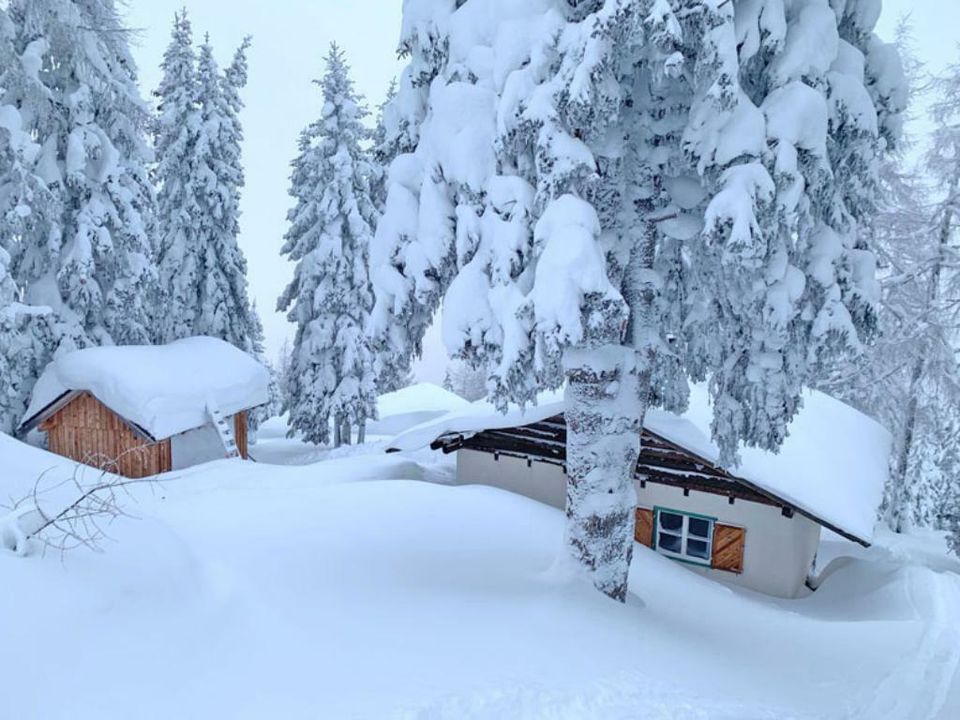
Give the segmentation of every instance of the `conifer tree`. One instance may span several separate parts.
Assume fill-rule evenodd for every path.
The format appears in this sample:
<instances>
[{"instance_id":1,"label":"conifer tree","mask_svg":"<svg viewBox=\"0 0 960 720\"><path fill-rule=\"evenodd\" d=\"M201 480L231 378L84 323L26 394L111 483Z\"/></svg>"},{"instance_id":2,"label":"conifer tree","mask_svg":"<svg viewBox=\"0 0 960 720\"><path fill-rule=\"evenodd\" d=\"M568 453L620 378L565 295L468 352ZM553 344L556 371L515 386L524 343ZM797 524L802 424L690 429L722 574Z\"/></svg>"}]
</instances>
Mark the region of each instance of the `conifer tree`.
<instances>
[{"instance_id":1,"label":"conifer tree","mask_svg":"<svg viewBox=\"0 0 960 720\"><path fill-rule=\"evenodd\" d=\"M12 434L21 422L30 400L30 394L37 379L52 357L56 345L55 324L50 308L23 305L17 300L19 291L9 272L9 254L0 246L0 432Z\"/></svg>"},{"instance_id":2,"label":"conifer tree","mask_svg":"<svg viewBox=\"0 0 960 720\"><path fill-rule=\"evenodd\" d=\"M461 360L452 360L447 366L443 383L444 388L471 402L479 401L485 398L487 394L485 369L472 367L467 363Z\"/></svg>"},{"instance_id":3,"label":"conifer tree","mask_svg":"<svg viewBox=\"0 0 960 720\"><path fill-rule=\"evenodd\" d=\"M198 140L201 124L196 59L190 22L184 9L175 15L171 39L162 62L162 80L155 94L158 100L158 115L154 124L154 140L157 162L152 172L158 189L159 247L159 277L164 293L161 304L166 309L160 318L158 340L164 342L191 335L197 316L197 296L193 284L185 280L198 274L198 255L201 239L195 219L201 217L197 186L201 160L198 155Z\"/></svg>"},{"instance_id":4,"label":"conifer tree","mask_svg":"<svg viewBox=\"0 0 960 720\"><path fill-rule=\"evenodd\" d=\"M136 68L127 48L127 34L112 0L12 0L8 9L16 31L13 45L28 82L10 89L21 94L7 99L21 108L23 127L41 147L36 172L59 198L58 215L43 234L34 239L38 246L24 249L14 260L19 282L25 285L27 300L52 307L61 317L76 319L93 343L142 343L151 339L151 319L147 301L156 282L153 240L155 201L146 168L151 156L145 137L150 117L137 89Z\"/></svg>"},{"instance_id":5,"label":"conifer tree","mask_svg":"<svg viewBox=\"0 0 960 720\"><path fill-rule=\"evenodd\" d=\"M390 165L395 157L395 147L388 142L387 115L391 110L391 104L397 96L397 83L395 78L390 81L385 99L378 108L376 125L371 137L373 162L372 190L373 190L378 212L382 214L386 200L386 187L387 173Z\"/></svg>"},{"instance_id":6,"label":"conifer tree","mask_svg":"<svg viewBox=\"0 0 960 720\"><path fill-rule=\"evenodd\" d=\"M246 72L232 72L229 78L222 78L208 40L201 46L198 63L199 102L201 113L201 130L198 142L201 161L201 179L197 186L200 209L199 225L202 233L200 256L201 273L197 279L199 287L197 319L192 334L215 336L249 352L255 351L256 320L251 313L252 308L247 295L246 261L237 243L239 231L239 190L243 183L242 169L239 162L238 120L232 104L239 87L234 82L246 83ZM244 51L242 46L233 65L239 65Z\"/></svg>"},{"instance_id":7,"label":"conifer tree","mask_svg":"<svg viewBox=\"0 0 960 720\"><path fill-rule=\"evenodd\" d=\"M290 194L297 200L289 215L290 226L281 252L297 263L292 281L277 304L297 326L286 388L291 429L301 432L304 439L318 444L329 442L332 419L334 445L350 441L353 427L362 441L366 419L375 417L376 397L371 355L364 330L372 301L368 269L368 247L377 215L370 188L371 168L361 146L368 133L362 122L366 112L353 84L342 52L334 44L327 53L325 77L317 82L323 93L322 117L301 133L299 157L293 162Z\"/></svg>"},{"instance_id":8,"label":"conifer tree","mask_svg":"<svg viewBox=\"0 0 960 720\"><path fill-rule=\"evenodd\" d=\"M960 417L960 380L954 348L958 320L957 307L949 298L956 296L958 280L947 259L955 253L956 225L951 219L950 178L953 153L960 149L948 128L956 121L950 118L950 74L931 84L938 95L934 104L937 125L933 149L922 162L925 171L934 173L934 187L928 188L924 177L908 163L905 151L914 145L907 139L901 140L901 151L883 158L879 178L881 197L874 220L865 226L881 266L883 290L879 316L881 333L860 362L843 364L821 386L880 420L892 433L894 442L890 476L884 503L887 522L897 533L918 526L940 526L940 505L952 503L946 495L957 491L955 453L944 450L952 444ZM912 99L930 85L912 52L908 25L901 25L897 41L906 66ZM944 231L953 222L954 230Z\"/></svg>"},{"instance_id":9,"label":"conifer tree","mask_svg":"<svg viewBox=\"0 0 960 720\"><path fill-rule=\"evenodd\" d=\"M897 134L902 97L898 57L871 34L875 16L853 1L835 9L824 0L797 3L618 0L546 0L513 6L506 17L484 0L457 4L410 0L404 5L404 46L410 58L395 105L407 109L403 134L416 147L399 155L391 167L385 217L376 231L373 335L400 356L416 353L429 320L443 301L444 342L451 353L487 367L494 402L533 402L539 390L566 384L568 490L566 544L569 556L603 593L624 600L633 541L634 475L642 417L651 404L677 408L685 403L685 377L708 381L715 414L713 433L725 464L733 464L742 443L775 450L799 405L800 393L835 355L855 354L876 325L873 261L857 230L874 209L878 158ZM859 182L844 176L839 167L857 167Z\"/></svg>"},{"instance_id":10,"label":"conifer tree","mask_svg":"<svg viewBox=\"0 0 960 720\"><path fill-rule=\"evenodd\" d=\"M193 50L190 26L185 14L176 17L172 39L164 59L164 78L157 92L160 99L161 117L157 127L157 146L167 148L156 169L156 179L161 188L161 225L164 229L159 264L167 291L168 311L162 334L164 342L194 335L209 335L223 340L254 354L262 352L259 321L248 298L246 273L247 263L238 245L240 191L244 183L240 154L242 135L239 114L242 107L239 92L246 83L246 52L250 40L245 40L225 73L220 72L208 39L202 44L198 58Z\"/></svg>"}]
</instances>

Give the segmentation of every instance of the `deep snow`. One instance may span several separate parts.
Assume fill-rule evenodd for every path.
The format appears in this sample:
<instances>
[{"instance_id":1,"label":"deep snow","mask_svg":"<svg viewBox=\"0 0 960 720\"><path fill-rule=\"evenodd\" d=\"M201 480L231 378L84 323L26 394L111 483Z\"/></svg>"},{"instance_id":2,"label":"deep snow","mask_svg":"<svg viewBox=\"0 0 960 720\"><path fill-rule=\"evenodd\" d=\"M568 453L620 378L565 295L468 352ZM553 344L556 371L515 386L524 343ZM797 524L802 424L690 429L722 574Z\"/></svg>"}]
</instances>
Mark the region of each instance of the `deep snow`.
<instances>
[{"instance_id":1,"label":"deep snow","mask_svg":"<svg viewBox=\"0 0 960 720\"><path fill-rule=\"evenodd\" d=\"M375 446L349 449L331 460L288 468L228 459L180 472L157 486L137 488L131 517L116 522L105 552L22 558L0 551L0 718L50 720L86 718L396 718L432 720L484 718L776 720L822 718L850 720L946 720L960 716L957 659L960 652L960 566L929 538L890 539L868 551L835 538L824 543L822 562L835 567L818 592L801 601L775 600L708 580L638 546L628 603L622 607L550 571L561 544L563 514L524 498L482 487L450 487L424 481L450 473L449 459L432 454L386 456ZM0 434L0 454L5 460L1 496L22 494L40 470L64 463Z\"/></svg>"}]
</instances>

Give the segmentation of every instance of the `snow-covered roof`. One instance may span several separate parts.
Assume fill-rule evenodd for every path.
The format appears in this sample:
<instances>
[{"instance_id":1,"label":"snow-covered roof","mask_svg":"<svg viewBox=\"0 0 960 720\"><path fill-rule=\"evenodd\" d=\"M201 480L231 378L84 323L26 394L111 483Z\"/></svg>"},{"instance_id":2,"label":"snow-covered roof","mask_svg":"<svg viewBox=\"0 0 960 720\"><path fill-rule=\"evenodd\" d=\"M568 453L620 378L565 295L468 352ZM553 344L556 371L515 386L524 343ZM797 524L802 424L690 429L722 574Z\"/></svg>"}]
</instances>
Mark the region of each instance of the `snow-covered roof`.
<instances>
[{"instance_id":1,"label":"snow-covered roof","mask_svg":"<svg viewBox=\"0 0 960 720\"><path fill-rule=\"evenodd\" d=\"M215 404L225 416L265 404L268 400L269 374L266 368L252 357L226 342L211 337L191 337L160 346L117 346L89 348L67 353L51 362L37 382L21 428L21 432L34 425L53 409L60 399L72 392L87 391L118 415L158 440L205 425L208 421L206 412L208 404Z\"/></svg>"},{"instance_id":2,"label":"snow-covered roof","mask_svg":"<svg viewBox=\"0 0 960 720\"><path fill-rule=\"evenodd\" d=\"M787 438L778 453L752 448L740 448L740 466L727 468L729 472L816 518L864 542L870 542L887 475L891 441L889 433L877 422L840 401L817 391L805 391L803 406L789 426ZM450 433L467 434L534 423L562 413L565 405L558 394L541 399L537 406L501 414L488 404L477 404L463 412L454 412L411 429L391 440L390 449L409 450L421 448ZM719 450L711 439L710 427L713 416L705 385L696 385L691 388L690 407L682 416L659 410L648 411L644 424L646 429L715 464L719 464Z\"/></svg>"}]
</instances>

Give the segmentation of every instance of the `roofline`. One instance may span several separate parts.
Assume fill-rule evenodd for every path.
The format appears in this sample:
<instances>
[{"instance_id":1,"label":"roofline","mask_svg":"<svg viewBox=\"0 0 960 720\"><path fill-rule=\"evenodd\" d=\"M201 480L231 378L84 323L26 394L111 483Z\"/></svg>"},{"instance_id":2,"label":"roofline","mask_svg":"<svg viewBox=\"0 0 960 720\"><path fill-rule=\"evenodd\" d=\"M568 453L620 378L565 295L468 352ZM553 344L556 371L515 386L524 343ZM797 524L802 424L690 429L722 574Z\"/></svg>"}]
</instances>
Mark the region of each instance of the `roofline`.
<instances>
[{"instance_id":1,"label":"roofline","mask_svg":"<svg viewBox=\"0 0 960 720\"><path fill-rule=\"evenodd\" d=\"M847 539L869 548L872 544L853 534L838 527L777 494L750 481L738 476L734 475L727 470L705 459L701 456L685 447L645 428L645 431L663 441L681 450L697 460L703 463L754 491L838 534Z\"/></svg>"},{"instance_id":2,"label":"roofline","mask_svg":"<svg viewBox=\"0 0 960 720\"><path fill-rule=\"evenodd\" d=\"M22 438L44 421L71 402L81 392L74 390L66 390L59 395L53 400L30 417L22 421L15 431L14 435L18 438Z\"/></svg>"},{"instance_id":3,"label":"roofline","mask_svg":"<svg viewBox=\"0 0 960 720\"><path fill-rule=\"evenodd\" d=\"M646 432L663 442L674 447L733 481L740 483L751 490L769 499L775 503L812 521L851 541L870 548L871 543L799 506L795 503L777 494L750 481L735 475L682 445L644 427ZM432 450L442 449L445 453L452 451L443 447L446 443L463 442L484 430L466 432L451 431L438 436L430 445ZM400 448L391 447L386 449L387 453L401 452ZM517 428L535 424L543 420L523 425L511 426ZM452 450L460 450L459 446ZM501 430L510 428L497 428Z\"/></svg>"},{"instance_id":4,"label":"roofline","mask_svg":"<svg viewBox=\"0 0 960 720\"><path fill-rule=\"evenodd\" d=\"M40 424L51 417L83 393L88 393L120 419L125 424L129 427L134 434L151 443L160 442L176 435L191 431L203 426L203 425L188 429L163 438L156 438L143 427L123 416L95 395L91 390L66 390L28 419L24 420L16 430L14 434L16 438L21 439ZM235 412L246 412L267 405L268 403L261 403Z\"/></svg>"}]
</instances>

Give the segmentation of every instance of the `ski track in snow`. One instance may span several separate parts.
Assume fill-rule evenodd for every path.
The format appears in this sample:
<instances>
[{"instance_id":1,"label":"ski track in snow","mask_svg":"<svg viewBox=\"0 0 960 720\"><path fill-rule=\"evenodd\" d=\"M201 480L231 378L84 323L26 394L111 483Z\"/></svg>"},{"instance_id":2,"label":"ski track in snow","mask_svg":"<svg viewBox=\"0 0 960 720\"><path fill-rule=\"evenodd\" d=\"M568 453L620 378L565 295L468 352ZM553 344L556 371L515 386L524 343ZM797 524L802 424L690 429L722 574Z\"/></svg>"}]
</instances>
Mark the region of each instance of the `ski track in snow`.
<instances>
[{"instance_id":1,"label":"ski track in snow","mask_svg":"<svg viewBox=\"0 0 960 720\"><path fill-rule=\"evenodd\" d=\"M473 694L449 697L428 706L406 710L388 717L394 720L554 720L695 720L819 720L813 716L800 715L780 707L765 707L692 695L688 689L671 688L657 683L640 674L625 674L612 679L562 694L545 688L533 687L518 687Z\"/></svg>"},{"instance_id":2,"label":"ski track in snow","mask_svg":"<svg viewBox=\"0 0 960 720\"><path fill-rule=\"evenodd\" d=\"M960 708L946 708L947 701L955 685L959 680L960 652L960 582L952 573L939 573L924 567L910 567L905 570L910 577L906 587L908 599L924 629L919 643L915 651L906 655L876 687L865 707L848 714L848 720L953 720L960 714Z\"/></svg>"}]
</instances>

